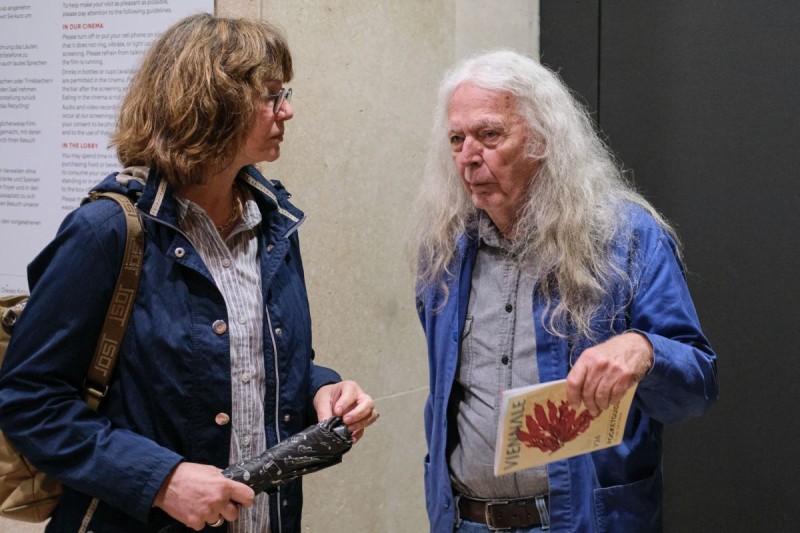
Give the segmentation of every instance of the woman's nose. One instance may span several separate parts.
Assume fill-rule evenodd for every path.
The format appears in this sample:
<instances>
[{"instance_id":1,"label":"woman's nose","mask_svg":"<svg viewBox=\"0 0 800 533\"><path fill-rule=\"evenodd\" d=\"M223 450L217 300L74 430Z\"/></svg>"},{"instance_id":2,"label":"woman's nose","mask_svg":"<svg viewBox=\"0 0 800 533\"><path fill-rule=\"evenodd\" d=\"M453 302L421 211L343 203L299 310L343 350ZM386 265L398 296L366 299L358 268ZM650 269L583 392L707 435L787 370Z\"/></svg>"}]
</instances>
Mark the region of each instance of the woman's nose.
<instances>
[{"instance_id":1,"label":"woman's nose","mask_svg":"<svg viewBox=\"0 0 800 533\"><path fill-rule=\"evenodd\" d=\"M284 99L278 112L277 120L290 120L293 116L293 108L289 100Z\"/></svg>"}]
</instances>

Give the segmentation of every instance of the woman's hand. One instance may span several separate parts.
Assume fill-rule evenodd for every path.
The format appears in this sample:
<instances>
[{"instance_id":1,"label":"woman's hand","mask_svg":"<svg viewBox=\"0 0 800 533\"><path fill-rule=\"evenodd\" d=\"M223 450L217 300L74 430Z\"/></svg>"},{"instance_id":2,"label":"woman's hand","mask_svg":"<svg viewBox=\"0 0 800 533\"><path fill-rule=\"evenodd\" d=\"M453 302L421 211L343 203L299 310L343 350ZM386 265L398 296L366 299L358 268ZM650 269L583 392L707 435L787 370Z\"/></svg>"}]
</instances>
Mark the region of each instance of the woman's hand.
<instances>
[{"instance_id":1,"label":"woman's hand","mask_svg":"<svg viewBox=\"0 0 800 533\"><path fill-rule=\"evenodd\" d=\"M170 475L165 480L157 494L153 505L160 508L172 517L192 529L199 531L211 524L223 523L219 520L234 521L239 517L239 507L249 508L254 504L254 491L246 485L229 479L223 476L220 469L210 465L184 462L177 465Z\"/></svg>"},{"instance_id":2,"label":"woman's hand","mask_svg":"<svg viewBox=\"0 0 800 533\"><path fill-rule=\"evenodd\" d=\"M326 385L320 388L315 395L313 402L319 421L335 416L341 416L352 435L354 443L360 439L365 429L380 417L376 411L372 397L366 394L355 381L343 381L338 383Z\"/></svg>"}]
</instances>

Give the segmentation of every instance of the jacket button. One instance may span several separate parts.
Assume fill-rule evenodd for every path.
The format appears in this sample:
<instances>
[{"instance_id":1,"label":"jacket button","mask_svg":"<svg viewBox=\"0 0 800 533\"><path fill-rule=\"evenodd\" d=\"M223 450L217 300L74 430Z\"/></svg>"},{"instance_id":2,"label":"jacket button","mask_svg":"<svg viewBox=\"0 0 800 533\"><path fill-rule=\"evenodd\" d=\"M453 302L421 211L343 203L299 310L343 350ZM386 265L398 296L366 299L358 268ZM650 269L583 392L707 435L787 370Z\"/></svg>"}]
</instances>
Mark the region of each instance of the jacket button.
<instances>
[{"instance_id":1,"label":"jacket button","mask_svg":"<svg viewBox=\"0 0 800 533\"><path fill-rule=\"evenodd\" d=\"M180 247L179 247L174 250L174 254L177 258L181 258L184 257L185 253L185 252L184 248Z\"/></svg>"},{"instance_id":2,"label":"jacket button","mask_svg":"<svg viewBox=\"0 0 800 533\"><path fill-rule=\"evenodd\" d=\"M277 336L281 336L282 334L282 330L280 327L276 327L274 331L275 335Z\"/></svg>"},{"instance_id":3,"label":"jacket button","mask_svg":"<svg viewBox=\"0 0 800 533\"><path fill-rule=\"evenodd\" d=\"M271 244L267 246L266 249L267 252L271 252L271 250L275 247Z\"/></svg>"},{"instance_id":4,"label":"jacket button","mask_svg":"<svg viewBox=\"0 0 800 533\"><path fill-rule=\"evenodd\" d=\"M220 412L222 413L218 413L215 417L215 423L220 426L222 426L227 425L230 421L230 417L228 414L224 413Z\"/></svg>"},{"instance_id":5,"label":"jacket button","mask_svg":"<svg viewBox=\"0 0 800 533\"><path fill-rule=\"evenodd\" d=\"M291 420L291 415L287 413L283 415L283 420L285 423L289 423Z\"/></svg>"},{"instance_id":6,"label":"jacket button","mask_svg":"<svg viewBox=\"0 0 800 533\"><path fill-rule=\"evenodd\" d=\"M213 330L216 334L220 335L224 334L227 330L227 325L225 321L221 320L216 320L212 325Z\"/></svg>"},{"instance_id":7,"label":"jacket button","mask_svg":"<svg viewBox=\"0 0 800 533\"><path fill-rule=\"evenodd\" d=\"M288 501L287 499L283 499L282 501L282 505L283 507L287 507L288 505Z\"/></svg>"}]
</instances>

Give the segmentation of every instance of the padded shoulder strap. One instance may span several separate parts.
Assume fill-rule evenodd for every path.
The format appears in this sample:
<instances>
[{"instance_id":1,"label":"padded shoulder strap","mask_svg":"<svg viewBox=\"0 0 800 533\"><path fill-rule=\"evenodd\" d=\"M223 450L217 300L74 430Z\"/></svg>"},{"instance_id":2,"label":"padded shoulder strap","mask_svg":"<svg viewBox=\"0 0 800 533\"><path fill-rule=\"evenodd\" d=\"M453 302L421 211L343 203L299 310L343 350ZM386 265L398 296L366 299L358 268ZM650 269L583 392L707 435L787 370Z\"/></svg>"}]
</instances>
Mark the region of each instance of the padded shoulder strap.
<instances>
[{"instance_id":1,"label":"padded shoulder strap","mask_svg":"<svg viewBox=\"0 0 800 533\"><path fill-rule=\"evenodd\" d=\"M83 394L84 399L91 408L97 410L108 389L108 385L117 361L120 346L130 317L137 292L141 273L144 249L144 234L137 210L132 201L123 194L104 192L91 194L89 199L93 200L104 197L115 200L121 207L125 215L127 228L125 250L122 265L96 348L94 356L86 377Z\"/></svg>"}]
</instances>

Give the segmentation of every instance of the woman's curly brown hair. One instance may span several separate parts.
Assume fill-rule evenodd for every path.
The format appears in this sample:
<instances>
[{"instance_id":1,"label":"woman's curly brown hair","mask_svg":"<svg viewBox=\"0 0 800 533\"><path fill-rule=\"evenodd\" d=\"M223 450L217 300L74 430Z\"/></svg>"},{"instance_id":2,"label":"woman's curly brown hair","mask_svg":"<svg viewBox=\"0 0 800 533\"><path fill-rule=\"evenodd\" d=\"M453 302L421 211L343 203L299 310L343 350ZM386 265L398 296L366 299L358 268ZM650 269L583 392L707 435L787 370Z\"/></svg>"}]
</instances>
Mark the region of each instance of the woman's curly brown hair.
<instances>
[{"instance_id":1,"label":"woman's curly brown hair","mask_svg":"<svg viewBox=\"0 0 800 533\"><path fill-rule=\"evenodd\" d=\"M284 35L276 26L260 20L218 18L208 14L197 14L179 21L163 33L153 44L145 56L122 103L115 132L111 136L110 146L116 146L118 157L124 167L138 165L156 167L173 187L202 183L208 172L228 164L242 148L246 134L253 125L268 82L276 80L287 83L292 77L292 61Z\"/></svg>"}]
</instances>

